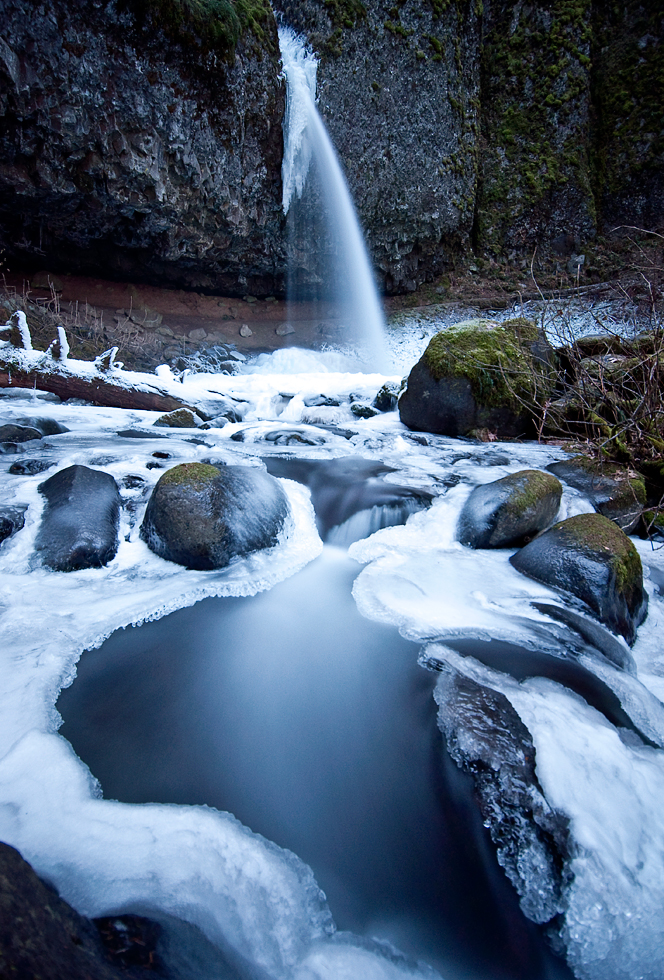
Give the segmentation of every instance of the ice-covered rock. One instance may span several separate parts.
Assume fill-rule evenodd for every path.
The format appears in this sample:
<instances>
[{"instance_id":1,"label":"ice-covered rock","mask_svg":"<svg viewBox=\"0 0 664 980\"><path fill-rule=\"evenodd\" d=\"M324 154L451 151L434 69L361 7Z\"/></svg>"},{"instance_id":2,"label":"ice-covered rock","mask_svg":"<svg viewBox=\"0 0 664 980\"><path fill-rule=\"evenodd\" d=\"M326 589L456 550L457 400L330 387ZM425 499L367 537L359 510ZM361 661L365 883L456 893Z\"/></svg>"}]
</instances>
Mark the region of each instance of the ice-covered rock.
<instances>
[{"instance_id":1,"label":"ice-covered rock","mask_svg":"<svg viewBox=\"0 0 664 980\"><path fill-rule=\"evenodd\" d=\"M635 641L637 628L647 616L648 599L643 587L643 577L641 560L632 542L616 524L599 514L580 514L558 523L531 542L509 559L518 571L540 582L571 594L581 600L605 623L615 632L621 634L631 644Z\"/></svg>"},{"instance_id":2,"label":"ice-covered rock","mask_svg":"<svg viewBox=\"0 0 664 980\"><path fill-rule=\"evenodd\" d=\"M51 436L68 432L69 428L63 424L52 418L28 416L16 419L16 423L20 425L36 429L44 436Z\"/></svg>"},{"instance_id":3,"label":"ice-covered rock","mask_svg":"<svg viewBox=\"0 0 664 980\"><path fill-rule=\"evenodd\" d=\"M109 473L79 465L73 465L56 473L39 486L39 490L46 498L46 504L35 542L35 549L41 556L44 564L56 571L73 571L78 569L104 566L114 558L118 548L118 534L119 514L121 500L115 480Z\"/></svg>"},{"instance_id":4,"label":"ice-covered rock","mask_svg":"<svg viewBox=\"0 0 664 980\"><path fill-rule=\"evenodd\" d=\"M438 720L449 752L459 767L472 774L485 823L497 848L498 860L518 893L523 913L534 922L545 924L565 910L567 874L565 866L569 845L568 820L550 807L538 782L535 765L535 748L529 732L506 697L446 666L441 675L433 696L439 705Z\"/></svg>"},{"instance_id":5,"label":"ice-covered rock","mask_svg":"<svg viewBox=\"0 0 664 980\"><path fill-rule=\"evenodd\" d=\"M562 495L562 484L550 474L537 470L523 470L506 476L499 480L478 486L472 491L463 508L459 519L458 532L461 543L474 548L496 548L516 546L548 527L555 518L558 512Z\"/></svg>"},{"instance_id":6,"label":"ice-covered rock","mask_svg":"<svg viewBox=\"0 0 664 980\"><path fill-rule=\"evenodd\" d=\"M27 509L27 505L9 505L7 506L0 506L0 542L13 535L24 526L25 520L25 512Z\"/></svg>"},{"instance_id":7,"label":"ice-covered rock","mask_svg":"<svg viewBox=\"0 0 664 980\"><path fill-rule=\"evenodd\" d=\"M151 496L141 528L141 536L156 555L187 567L204 570L225 567L233 558L275 545L288 513L287 497L278 481L260 469L241 466L218 467L201 463L189 463L170 468L159 480Z\"/></svg>"}]
</instances>

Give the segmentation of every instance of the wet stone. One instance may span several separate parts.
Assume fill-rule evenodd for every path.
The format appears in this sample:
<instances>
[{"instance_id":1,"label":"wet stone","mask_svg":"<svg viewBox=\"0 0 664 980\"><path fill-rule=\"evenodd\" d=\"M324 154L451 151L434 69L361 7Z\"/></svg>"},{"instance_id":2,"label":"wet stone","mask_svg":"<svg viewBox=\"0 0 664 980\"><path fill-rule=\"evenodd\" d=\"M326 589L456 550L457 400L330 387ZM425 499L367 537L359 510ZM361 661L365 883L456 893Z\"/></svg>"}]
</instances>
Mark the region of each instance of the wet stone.
<instances>
[{"instance_id":1,"label":"wet stone","mask_svg":"<svg viewBox=\"0 0 664 980\"><path fill-rule=\"evenodd\" d=\"M285 493L277 480L257 468L234 466L219 468L203 463L189 463L170 468L160 479L151 495L141 529L141 537L156 555L187 567L204 570L225 567L234 558L275 545L288 513L288 503Z\"/></svg>"},{"instance_id":2,"label":"wet stone","mask_svg":"<svg viewBox=\"0 0 664 980\"><path fill-rule=\"evenodd\" d=\"M34 547L41 556L43 563L55 571L72 571L85 568L104 566L115 557L118 546L118 529L121 500L115 480L108 474L78 464L57 472L40 486L39 490L46 498L46 504Z\"/></svg>"},{"instance_id":3,"label":"wet stone","mask_svg":"<svg viewBox=\"0 0 664 980\"><path fill-rule=\"evenodd\" d=\"M586 495L597 511L613 521L628 534L637 527L646 499L646 492L643 478L616 464L602 463L583 457L579 457L557 462L548 465L547 469L568 484Z\"/></svg>"},{"instance_id":4,"label":"wet stone","mask_svg":"<svg viewBox=\"0 0 664 980\"><path fill-rule=\"evenodd\" d=\"M641 560L632 542L610 519L595 513L578 515L554 525L510 558L510 562L517 570L533 579L553 588L570 594L583 602L608 627L625 638L630 645L634 644L637 628L647 617L648 599L644 590Z\"/></svg>"},{"instance_id":5,"label":"wet stone","mask_svg":"<svg viewBox=\"0 0 664 980\"><path fill-rule=\"evenodd\" d=\"M54 460L39 458L27 458L15 461L9 468L9 473L16 475L35 475L48 469L54 464Z\"/></svg>"},{"instance_id":6,"label":"wet stone","mask_svg":"<svg viewBox=\"0 0 664 980\"><path fill-rule=\"evenodd\" d=\"M0 543L8 538L24 527L25 519L25 513L27 509L27 505L16 505L12 506L4 506L0 507Z\"/></svg>"},{"instance_id":7,"label":"wet stone","mask_svg":"<svg viewBox=\"0 0 664 980\"><path fill-rule=\"evenodd\" d=\"M38 429L33 426L21 425L13 423L8 423L0 426L0 442L21 443L34 440L39 440L43 438L43 433Z\"/></svg>"},{"instance_id":8,"label":"wet stone","mask_svg":"<svg viewBox=\"0 0 664 980\"><path fill-rule=\"evenodd\" d=\"M357 418L364 419L369 419L379 414L378 411L369 405L357 402L353 402L350 406L351 413Z\"/></svg>"},{"instance_id":9,"label":"wet stone","mask_svg":"<svg viewBox=\"0 0 664 980\"><path fill-rule=\"evenodd\" d=\"M461 543L473 548L500 548L516 546L548 527L557 515L562 495L562 487L559 481L551 474L536 470L523 470L493 482L475 487L466 501L460 516L458 526L458 537Z\"/></svg>"}]
</instances>

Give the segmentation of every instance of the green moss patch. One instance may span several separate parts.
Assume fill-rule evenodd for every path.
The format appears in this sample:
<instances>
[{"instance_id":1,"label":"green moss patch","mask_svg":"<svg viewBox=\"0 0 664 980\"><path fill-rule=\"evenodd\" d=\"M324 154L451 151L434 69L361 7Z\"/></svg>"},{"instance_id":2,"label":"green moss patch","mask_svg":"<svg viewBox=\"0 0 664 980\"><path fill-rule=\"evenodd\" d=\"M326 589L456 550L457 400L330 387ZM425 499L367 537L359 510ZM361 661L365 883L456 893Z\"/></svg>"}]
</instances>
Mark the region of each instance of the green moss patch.
<instances>
[{"instance_id":1,"label":"green moss patch","mask_svg":"<svg viewBox=\"0 0 664 980\"><path fill-rule=\"evenodd\" d=\"M619 592L628 592L642 583L642 566L640 557L634 545L627 535L611 520L598 513L577 515L553 526L552 531L562 536L566 542L581 552L593 554L604 563L608 564L615 576L616 587Z\"/></svg>"},{"instance_id":2,"label":"green moss patch","mask_svg":"<svg viewBox=\"0 0 664 980\"><path fill-rule=\"evenodd\" d=\"M521 317L500 324L485 320L464 321L440 332L432 338L424 354L425 361L434 379L439 380L445 377L465 378L470 382L473 395L478 405L489 407L509 406L517 409L523 405L534 406L542 401L544 390L548 391L551 383L546 369L533 354L528 345L540 338L538 327L531 321Z\"/></svg>"},{"instance_id":3,"label":"green moss patch","mask_svg":"<svg viewBox=\"0 0 664 980\"><path fill-rule=\"evenodd\" d=\"M245 33L251 32L264 43L271 54L276 53L272 31L266 30L267 25L275 20L269 0L127 0L127 4L141 22L151 20L154 26L161 29L171 38L180 43L200 47L205 52L215 52L232 60L236 44Z\"/></svg>"},{"instance_id":4,"label":"green moss patch","mask_svg":"<svg viewBox=\"0 0 664 980\"><path fill-rule=\"evenodd\" d=\"M509 498L505 501L504 508L513 518L518 518L534 508L545 498L550 495L562 496L562 486L559 480L551 474L538 470L524 470L509 478L515 481L519 478L519 482L514 488Z\"/></svg>"},{"instance_id":5,"label":"green moss patch","mask_svg":"<svg viewBox=\"0 0 664 980\"><path fill-rule=\"evenodd\" d=\"M220 470L216 467L209 464L197 463L193 463L181 464L170 469L160 478L159 485L163 486L174 485L191 485L198 487L210 482L220 475Z\"/></svg>"}]
</instances>

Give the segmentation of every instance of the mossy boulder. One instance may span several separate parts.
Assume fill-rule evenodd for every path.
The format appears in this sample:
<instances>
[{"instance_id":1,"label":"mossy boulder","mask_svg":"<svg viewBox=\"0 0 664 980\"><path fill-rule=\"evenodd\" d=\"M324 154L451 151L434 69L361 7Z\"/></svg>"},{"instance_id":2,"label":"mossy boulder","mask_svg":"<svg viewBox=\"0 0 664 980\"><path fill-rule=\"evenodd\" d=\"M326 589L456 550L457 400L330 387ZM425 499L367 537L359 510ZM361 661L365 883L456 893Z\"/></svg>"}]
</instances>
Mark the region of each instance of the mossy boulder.
<instances>
[{"instance_id":1,"label":"mossy boulder","mask_svg":"<svg viewBox=\"0 0 664 980\"><path fill-rule=\"evenodd\" d=\"M155 554L189 568L205 570L226 567L232 559L275 545L288 513L287 498L279 482L262 470L250 467L235 466L221 467L200 463L177 465L164 473L153 490L140 531L141 536Z\"/></svg>"},{"instance_id":2,"label":"mossy boulder","mask_svg":"<svg viewBox=\"0 0 664 980\"><path fill-rule=\"evenodd\" d=\"M490 483L475 487L463 507L458 524L458 538L464 544L473 548L500 548L520 545L549 526L556 516L562 495L562 486L559 480L550 474L537 470L523 470Z\"/></svg>"},{"instance_id":3,"label":"mossy boulder","mask_svg":"<svg viewBox=\"0 0 664 980\"><path fill-rule=\"evenodd\" d=\"M464 321L436 334L431 340L422 357L410 372L406 389L399 399L400 420L411 429L453 436L467 436L480 429L488 429L503 438L534 434L533 420L538 406L549 393L552 383L549 363L552 352L543 334L534 322L522 317L500 323L481 319Z\"/></svg>"},{"instance_id":4,"label":"mossy boulder","mask_svg":"<svg viewBox=\"0 0 664 980\"><path fill-rule=\"evenodd\" d=\"M154 422L155 426L163 427L186 428L196 428L203 419L195 415L193 411L187 408L181 408L162 415Z\"/></svg>"},{"instance_id":5,"label":"mossy boulder","mask_svg":"<svg viewBox=\"0 0 664 980\"><path fill-rule=\"evenodd\" d=\"M43 563L55 571L71 571L104 566L114 558L118 548L118 530L121 499L116 482L110 474L80 465L74 465L57 472L39 486L39 492L47 499L34 547L41 555Z\"/></svg>"},{"instance_id":6,"label":"mossy boulder","mask_svg":"<svg viewBox=\"0 0 664 980\"><path fill-rule=\"evenodd\" d=\"M647 595L644 591L641 560L633 544L624 532L610 519L596 513L578 515L558 523L535 539L510 558L512 565L520 572L555 589L570 593L587 605L601 621L616 633L624 636L630 646L635 641L637 627L646 619L648 603Z\"/></svg>"},{"instance_id":7,"label":"mossy boulder","mask_svg":"<svg viewBox=\"0 0 664 980\"><path fill-rule=\"evenodd\" d=\"M639 522L646 500L646 490L644 478L637 473L615 463L600 461L581 456L550 464L547 469L570 486L584 493L590 500L596 510L616 523L626 533L633 531Z\"/></svg>"}]
</instances>

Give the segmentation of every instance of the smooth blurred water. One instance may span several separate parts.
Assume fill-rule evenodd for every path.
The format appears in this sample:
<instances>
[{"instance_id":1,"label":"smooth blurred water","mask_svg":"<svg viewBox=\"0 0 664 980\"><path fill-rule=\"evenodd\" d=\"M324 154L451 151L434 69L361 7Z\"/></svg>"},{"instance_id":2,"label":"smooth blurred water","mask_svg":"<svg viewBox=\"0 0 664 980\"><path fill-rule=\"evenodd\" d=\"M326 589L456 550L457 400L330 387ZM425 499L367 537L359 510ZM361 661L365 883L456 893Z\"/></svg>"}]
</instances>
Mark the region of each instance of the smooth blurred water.
<instances>
[{"instance_id":1,"label":"smooth blurred water","mask_svg":"<svg viewBox=\"0 0 664 980\"><path fill-rule=\"evenodd\" d=\"M309 266L312 253L317 253L320 280L317 292L331 302L336 316L341 319L346 340L364 350L371 370L388 372L389 366L385 333L385 321L363 237L342 169L315 102L317 61L304 39L283 25L279 30L280 49L287 88L286 113L284 123L284 155L282 168L284 213L289 214L289 301L301 299L296 268L301 264ZM298 215L298 203L312 168L320 194L320 206L316 214Z\"/></svg>"},{"instance_id":2,"label":"smooth blurred water","mask_svg":"<svg viewBox=\"0 0 664 980\"><path fill-rule=\"evenodd\" d=\"M327 546L322 556L286 582L252 598L207 600L151 624L114 634L101 648L84 654L74 686L62 692L58 706L66 722L61 730L101 782L105 796L129 802L205 803L232 812L249 827L295 852L312 866L339 927L385 940L437 967L444 977L488 980L566 976L545 950L539 932L520 913L515 894L498 865L472 798L472 783L448 758L437 726L432 690L435 676L416 665L417 647L390 629L360 617L349 590L360 567L340 550Z\"/></svg>"}]
</instances>

